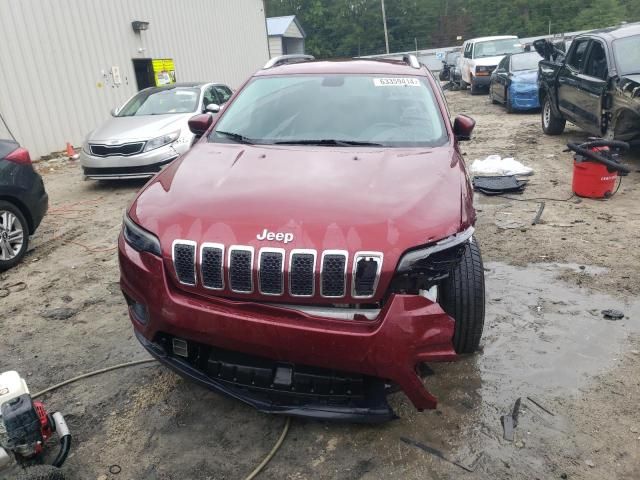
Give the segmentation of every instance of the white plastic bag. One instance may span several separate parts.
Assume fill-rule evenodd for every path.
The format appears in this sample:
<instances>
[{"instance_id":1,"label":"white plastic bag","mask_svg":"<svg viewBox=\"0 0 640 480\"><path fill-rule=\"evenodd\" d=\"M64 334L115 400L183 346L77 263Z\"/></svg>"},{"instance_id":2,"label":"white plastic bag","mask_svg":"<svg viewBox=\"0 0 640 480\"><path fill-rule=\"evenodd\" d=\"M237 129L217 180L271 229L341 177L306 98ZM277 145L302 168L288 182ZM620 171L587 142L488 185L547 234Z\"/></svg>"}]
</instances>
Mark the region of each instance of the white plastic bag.
<instances>
[{"instance_id":1,"label":"white plastic bag","mask_svg":"<svg viewBox=\"0 0 640 480\"><path fill-rule=\"evenodd\" d=\"M473 175L483 176L502 175L517 175L524 176L533 174L533 169L524 165L513 158L509 157L503 159L500 155L490 155L483 160L478 159L474 160L470 167L470 170Z\"/></svg>"}]
</instances>

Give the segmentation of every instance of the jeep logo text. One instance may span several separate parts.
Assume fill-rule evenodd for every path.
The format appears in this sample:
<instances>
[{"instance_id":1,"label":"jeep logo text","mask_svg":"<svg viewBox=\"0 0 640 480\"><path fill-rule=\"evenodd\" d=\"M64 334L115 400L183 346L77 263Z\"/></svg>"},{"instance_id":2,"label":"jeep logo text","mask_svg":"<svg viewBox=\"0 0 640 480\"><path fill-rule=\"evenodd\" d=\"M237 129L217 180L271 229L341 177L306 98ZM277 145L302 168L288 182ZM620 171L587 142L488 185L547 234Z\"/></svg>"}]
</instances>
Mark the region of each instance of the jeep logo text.
<instances>
[{"instance_id":1,"label":"jeep logo text","mask_svg":"<svg viewBox=\"0 0 640 480\"><path fill-rule=\"evenodd\" d=\"M283 242L286 244L293 241L294 235L291 233L271 232L266 229L264 229L262 233L258 234L256 238L261 241L265 240L272 241L276 241Z\"/></svg>"}]
</instances>

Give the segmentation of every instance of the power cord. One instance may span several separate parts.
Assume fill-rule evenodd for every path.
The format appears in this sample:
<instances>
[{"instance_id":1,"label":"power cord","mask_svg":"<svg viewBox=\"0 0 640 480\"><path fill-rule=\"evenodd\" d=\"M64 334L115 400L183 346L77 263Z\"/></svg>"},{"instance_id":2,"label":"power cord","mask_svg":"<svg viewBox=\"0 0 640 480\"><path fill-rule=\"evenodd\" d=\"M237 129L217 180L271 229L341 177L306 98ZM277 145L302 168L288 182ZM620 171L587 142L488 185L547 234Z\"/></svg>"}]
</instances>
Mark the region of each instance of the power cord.
<instances>
[{"instance_id":1,"label":"power cord","mask_svg":"<svg viewBox=\"0 0 640 480\"><path fill-rule=\"evenodd\" d=\"M120 364L90 372L80 375L54 385L34 394L31 398L37 398L43 395L59 388L78 381L87 378L118 369L154 362L157 360L153 359L144 359ZM284 442L289 430L291 422L291 417L287 417L282 431L277 441L269 453L262 461L244 480L252 480L259 475L273 458Z\"/></svg>"}]
</instances>

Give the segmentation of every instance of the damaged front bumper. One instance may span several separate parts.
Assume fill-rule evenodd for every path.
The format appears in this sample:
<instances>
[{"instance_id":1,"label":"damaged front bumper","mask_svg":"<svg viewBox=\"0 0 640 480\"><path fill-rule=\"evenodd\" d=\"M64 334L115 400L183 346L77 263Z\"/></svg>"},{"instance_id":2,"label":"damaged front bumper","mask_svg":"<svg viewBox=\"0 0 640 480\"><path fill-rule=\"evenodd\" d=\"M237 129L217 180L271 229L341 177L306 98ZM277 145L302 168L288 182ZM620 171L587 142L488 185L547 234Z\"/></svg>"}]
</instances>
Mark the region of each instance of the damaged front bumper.
<instances>
[{"instance_id":1,"label":"damaged front bumper","mask_svg":"<svg viewBox=\"0 0 640 480\"><path fill-rule=\"evenodd\" d=\"M454 322L437 303L417 295L393 295L375 320L340 320L319 317L283 307L188 294L176 288L165 273L163 260L153 255L135 251L120 238L119 249L122 289L130 305L129 311L138 339L151 354L181 374L215 390L241 400L265 412L362 422L385 421L394 416L385 399L385 382L398 385L418 410L436 408L437 400L425 388L416 371L421 363L455 360L456 356L452 344ZM177 339L180 350L174 348L173 339Z\"/></svg>"}]
</instances>

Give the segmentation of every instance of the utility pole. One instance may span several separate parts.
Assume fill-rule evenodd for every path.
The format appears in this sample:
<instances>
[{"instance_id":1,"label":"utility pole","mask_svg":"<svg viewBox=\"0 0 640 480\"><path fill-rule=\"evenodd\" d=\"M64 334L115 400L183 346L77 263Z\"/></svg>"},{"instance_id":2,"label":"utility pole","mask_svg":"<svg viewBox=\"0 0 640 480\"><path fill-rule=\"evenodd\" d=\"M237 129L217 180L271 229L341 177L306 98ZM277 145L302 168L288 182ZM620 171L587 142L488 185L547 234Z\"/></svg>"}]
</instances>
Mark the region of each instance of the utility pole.
<instances>
[{"instance_id":1,"label":"utility pole","mask_svg":"<svg viewBox=\"0 0 640 480\"><path fill-rule=\"evenodd\" d=\"M389 44L387 26L386 16L385 5L384 0L381 0L382 15L383 17L384 33L385 37L386 53L388 54L390 53L389 48Z\"/></svg>"},{"instance_id":2,"label":"utility pole","mask_svg":"<svg viewBox=\"0 0 640 480\"><path fill-rule=\"evenodd\" d=\"M548 27L549 37L551 34L551 21L549 18Z\"/></svg>"}]
</instances>

